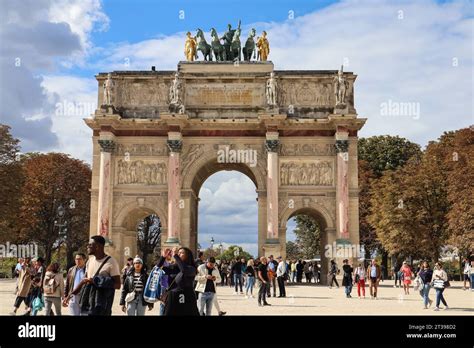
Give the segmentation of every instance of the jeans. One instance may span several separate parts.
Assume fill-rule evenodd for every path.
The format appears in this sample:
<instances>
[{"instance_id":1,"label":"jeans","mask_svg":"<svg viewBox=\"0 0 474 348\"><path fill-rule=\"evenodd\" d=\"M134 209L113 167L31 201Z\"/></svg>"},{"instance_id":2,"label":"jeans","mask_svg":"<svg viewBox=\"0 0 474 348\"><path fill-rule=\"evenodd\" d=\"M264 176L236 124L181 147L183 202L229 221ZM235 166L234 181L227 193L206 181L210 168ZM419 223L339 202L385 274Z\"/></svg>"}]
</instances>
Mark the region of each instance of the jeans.
<instances>
[{"instance_id":1,"label":"jeans","mask_svg":"<svg viewBox=\"0 0 474 348\"><path fill-rule=\"evenodd\" d=\"M165 305L166 304L160 301L160 304L159 315L162 316L164 315ZM162 286L161 289L160 297L166 290L166 287Z\"/></svg>"},{"instance_id":2,"label":"jeans","mask_svg":"<svg viewBox=\"0 0 474 348\"><path fill-rule=\"evenodd\" d=\"M248 294L249 290L251 295L253 294L253 289L255 282L255 277L251 276L250 275L247 279L246 290L245 288L245 293Z\"/></svg>"},{"instance_id":3,"label":"jeans","mask_svg":"<svg viewBox=\"0 0 474 348\"><path fill-rule=\"evenodd\" d=\"M240 274L234 274L234 278L235 290L236 293L238 290L238 284L240 288L240 292L243 292L242 287L242 275Z\"/></svg>"},{"instance_id":4,"label":"jeans","mask_svg":"<svg viewBox=\"0 0 474 348\"><path fill-rule=\"evenodd\" d=\"M345 292L346 296L349 296L351 293L352 289L352 285L349 285L345 286Z\"/></svg>"},{"instance_id":5,"label":"jeans","mask_svg":"<svg viewBox=\"0 0 474 348\"><path fill-rule=\"evenodd\" d=\"M260 282L260 287L258 295L258 303L261 304L265 304L266 302L267 287L269 286L269 283Z\"/></svg>"},{"instance_id":6,"label":"jeans","mask_svg":"<svg viewBox=\"0 0 474 348\"><path fill-rule=\"evenodd\" d=\"M440 302L442 302L446 307L448 306L446 301L443 295L443 293L445 289L443 288L441 289L436 289L436 307L440 308L439 307Z\"/></svg>"},{"instance_id":7,"label":"jeans","mask_svg":"<svg viewBox=\"0 0 474 348\"><path fill-rule=\"evenodd\" d=\"M431 287L429 283L425 284L424 284L422 288L420 290L420 296L422 296L424 303L425 306L428 306L429 304L429 292Z\"/></svg>"},{"instance_id":8,"label":"jeans","mask_svg":"<svg viewBox=\"0 0 474 348\"><path fill-rule=\"evenodd\" d=\"M291 282L294 283L296 282L296 275L297 277L296 271L292 271L291 274Z\"/></svg>"},{"instance_id":9,"label":"jeans","mask_svg":"<svg viewBox=\"0 0 474 348\"><path fill-rule=\"evenodd\" d=\"M470 280L471 290L474 290L474 274L473 272L470 276Z\"/></svg>"},{"instance_id":10,"label":"jeans","mask_svg":"<svg viewBox=\"0 0 474 348\"><path fill-rule=\"evenodd\" d=\"M44 298L45 308L45 315L50 317L53 304L54 304L55 310L55 315L60 316L61 314L61 308L62 304L61 299L60 297L49 297L45 296Z\"/></svg>"},{"instance_id":11,"label":"jeans","mask_svg":"<svg viewBox=\"0 0 474 348\"><path fill-rule=\"evenodd\" d=\"M138 294L137 294L136 298L131 302L130 301L127 305L127 315L130 316L144 316L145 314L146 306L143 305L142 296Z\"/></svg>"},{"instance_id":12,"label":"jeans","mask_svg":"<svg viewBox=\"0 0 474 348\"><path fill-rule=\"evenodd\" d=\"M68 305L69 309L70 315L75 316L80 316L81 314L81 310L79 306L79 296L77 295L73 295L70 300Z\"/></svg>"},{"instance_id":13,"label":"jeans","mask_svg":"<svg viewBox=\"0 0 474 348\"><path fill-rule=\"evenodd\" d=\"M209 316L211 315L212 307L215 293L211 292L206 292L202 293L199 293L199 304L200 304L199 308L199 312L201 316L205 316L203 315ZM206 307L206 311L204 315L204 307Z\"/></svg>"}]
</instances>

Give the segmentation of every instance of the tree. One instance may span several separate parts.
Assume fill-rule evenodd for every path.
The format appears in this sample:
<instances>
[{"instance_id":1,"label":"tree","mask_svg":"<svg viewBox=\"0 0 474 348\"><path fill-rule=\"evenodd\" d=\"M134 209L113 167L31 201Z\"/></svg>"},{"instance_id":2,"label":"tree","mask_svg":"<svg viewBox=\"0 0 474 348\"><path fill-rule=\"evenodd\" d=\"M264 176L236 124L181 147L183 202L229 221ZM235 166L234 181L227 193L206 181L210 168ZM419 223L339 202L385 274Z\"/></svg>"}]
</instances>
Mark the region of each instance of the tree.
<instances>
[{"instance_id":1,"label":"tree","mask_svg":"<svg viewBox=\"0 0 474 348\"><path fill-rule=\"evenodd\" d=\"M296 238L296 243L301 253L301 257L311 259L320 254L321 249L320 242L320 238L321 232L319 224L315 220L309 216L301 214L295 217L296 227L294 231Z\"/></svg>"},{"instance_id":2,"label":"tree","mask_svg":"<svg viewBox=\"0 0 474 348\"><path fill-rule=\"evenodd\" d=\"M378 238L386 251L393 255L402 254L408 256L437 260L442 246L446 243L447 231L446 214L448 210L448 204L442 171L440 169L440 159L429 154L423 156L421 160L412 159L404 166L395 171L387 171L379 181L374 184L371 193L371 213L368 219L369 223L375 227Z\"/></svg>"},{"instance_id":3,"label":"tree","mask_svg":"<svg viewBox=\"0 0 474 348\"><path fill-rule=\"evenodd\" d=\"M161 241L161 222L158 216L153 214L144 218L139 224L137 230L137 246L139 251L141 251L143 260L145 264L149 266L148 257L149 255L154 253L156 247L160 245Z\"/></svg>"},{"instance_id":4,"label":"tree","mask_svg":"<svg viewBox=\"0 0 474 348\"><path fill-rule=\"evenodd\" d=\"M231 245L221 254L216 257L219 259L229 262L237 258L244 258L247 260L254 257L251 254L246 251L241 247L237 245ZM236 257L235 255L235 251L237 250L238 252Z\"/></svg>"},{"instance_id":5,"label":"tree","mask_svg":"<svg viewBox=\"0 0 474 348\"><path fill-rule=\"evenodd\" d=\"M394 170L406 164L411 158L421 156L421 151L420 146L405 139L397 136L386 136L375 136L368 138L360 138L358 142L359 180L360 187L359 200L361 207L359 211L360 224L360 239L364 244L367 256L372 252L376 250L380 251L382 255L382 265L388 270L388 256L386 251L379 242L373 226L368 222L368 218L371 206L371 183L381 177L386 170Z\"/></svg>"},{"instance_id":6,"label":"tree","mask_svg":"<svg viewBox=\"0 0 474 348\"><path fill-rule=\"evenodd\" d=\"M297 243L296 243L292 241L287 241L286 246L286 256L288 260L295 260L303 258L302 253Z\"/></svg>"},{"instance_id":7,"label":"tree","mask_svg":"<svg viewBox=\"0 0 474 348\"><path fill-rule=\"evenodd\" d=\"M19 140L12 137L9 126L0 124L0 214L0 242L4 243L7 241L17 242L16 238L18 237L18 212L20 208L21 188L23 181L23 176L21 164L18 157L20 149L19 144Z\"/></svg>"},{"instance_id":8,"label":"tree","mask_svg":"<svg viewBox=\"0 0 474 348\"><path fill-rule=\"evenodd\" d=\"M73 252L86 244L89 234L90 195L91 173L90 167L82 161L70 158L68 155L59 153L41 154L27 155L23 161L24 182L21 192L21 203L19 219L20 238L37 243L44 252L44 256L47 263L51 261L52 252L58 249L62 242L66 245L68 264L72 262ZM56 223L59 205L65 208L64 221L67 221L67 230L64 236L60 237L59 228Z\"/></svg>"}]
</instances>

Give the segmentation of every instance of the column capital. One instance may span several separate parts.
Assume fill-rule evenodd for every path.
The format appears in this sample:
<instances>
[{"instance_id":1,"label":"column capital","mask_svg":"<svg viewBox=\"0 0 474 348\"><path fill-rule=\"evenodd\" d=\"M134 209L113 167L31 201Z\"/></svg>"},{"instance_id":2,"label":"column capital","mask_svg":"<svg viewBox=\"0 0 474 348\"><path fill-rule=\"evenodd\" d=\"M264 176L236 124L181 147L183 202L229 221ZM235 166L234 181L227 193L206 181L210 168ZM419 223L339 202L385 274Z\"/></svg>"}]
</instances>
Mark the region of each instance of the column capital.
<instances>
[{"instance_id":1,"label":"column capital","mask_svg":"<svg viewBox=\"0 0 474 348\"><path fill-rule=\"evenodd\" d=\"M111 140L98 140L101 150L101 152L105 152L112 153L115 147L115 141Z\"/></svg>"},{"instance_id":2,"label":"column capital","mask_svg":"<svg viewBox=\"0 0 474 348\"><path fill-rule=\"evenodd\" d=\"M266 140L265 143L265 147L268 153L269 152L278 152L279 147L280 145L280 141L278 140Z\"/></svg>"},{"instance_id":3,"label":"column capital","mask_svg":"<svg viewBox=\"0 0 474 348\"><path fill-rule=\"evenodd\" d=\"M343 153L348 152L349 143L348 140L336 140L334 147L335 147L336 153Z\"/></svg>"},{"instance_id":4,"label":"column capital","mask_svg":"<svg viewBox=\"0 0 474 348\"><path fill-rule=\"evenodd\" d=\"M182 140L167 140L167 145L170 152L180 153L182 149Z\"/></svg>"}]
</instances>

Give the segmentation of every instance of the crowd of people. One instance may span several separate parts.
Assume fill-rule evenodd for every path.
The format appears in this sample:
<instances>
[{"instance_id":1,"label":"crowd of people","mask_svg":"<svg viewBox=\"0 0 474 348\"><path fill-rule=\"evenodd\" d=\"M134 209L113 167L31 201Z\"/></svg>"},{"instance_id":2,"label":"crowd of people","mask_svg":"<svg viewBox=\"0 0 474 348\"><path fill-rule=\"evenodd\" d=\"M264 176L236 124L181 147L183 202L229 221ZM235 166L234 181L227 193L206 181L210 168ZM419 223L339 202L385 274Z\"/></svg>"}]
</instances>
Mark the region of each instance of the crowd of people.
<instances>
[{"instance_id":1,"label":"crowd of people","mask_svg":"<svg viewBox=\"0 0 474 348\"><path fill-rule=\"evenodd\" d=\"M189 315L210 316L214 307L220 316L227 314L220 307L217 295L218 286L228 286L234 289L234 295L241 295L248 299L257 298L257 306L271 306L267 299L273 297L286 298L286 283L302 283L305 276L305 283L321 284L321 267L316 261L291 260L287 262L280 255L275 259L272 255L255 259L237 258L228 263L211 257L206 259L201 251L195 259L191 250L184 247L163 250L155 267L149 274L141 257L129 258L124 268L120 271L118 262L104 252L105 240L102 236L92 236L87 246L88 256L79 252L75 256L75 265L68 269L65 279L58 263L54 262L45 267L43 258L20 259L14 270L17 276L16 295L12 316L16 314L23 302L26 309L24 315L37 315L43 308L46 315L62 315L62 307L68 307L70 314L78 316L95 315L111 315L116 290L121 289L119 303L123 312L130 316L142 316L158 303L160 315L168 316ZM394 273L395 287L403 286L404 295L409 297L411 285L420 294L425 310L433 304L429 295L432 287L436 292L434 311L438 311L442 302L445 310L449 308L443 292L451 285L441 262L435 262L433 271L427 261L422 262L414 271L406 261ZM384 271L374 258L368 265L361 261L355 268L349 260L345 259L342 266L342 284L346 298L351 298L353 286L357 285L358 299L366 298L366 283L372 300L378 299L378 288ZM463 288L474 290L474 263L465 258L463 265ZM331 289L334 284L339 288L337 277L341 272L335 260L330 260L326 283Z\"/></svg>"}]
</instances>

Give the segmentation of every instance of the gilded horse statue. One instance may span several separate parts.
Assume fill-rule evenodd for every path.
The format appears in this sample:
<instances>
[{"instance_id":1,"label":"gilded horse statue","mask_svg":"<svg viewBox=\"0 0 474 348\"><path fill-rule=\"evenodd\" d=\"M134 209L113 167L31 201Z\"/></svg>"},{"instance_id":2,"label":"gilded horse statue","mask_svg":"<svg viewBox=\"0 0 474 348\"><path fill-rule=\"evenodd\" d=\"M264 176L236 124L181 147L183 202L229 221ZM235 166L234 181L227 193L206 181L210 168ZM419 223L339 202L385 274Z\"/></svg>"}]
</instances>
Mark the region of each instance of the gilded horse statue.
<instances>
[{"instance_id":1,"label":"gilded horse statue","mask_svg":"<svg viewBox=\"0 0 474 348\"><path fill-rule=\"evenodd\" d=\"M215 28L211 28L211 36L212 38L211 43L211 47L216 61L226 61L226 52L225 48L221 43L219 37Z\"/></svg>"},{"instance_id":2,"label":"gilded horse statue","mask_svg":"<svg viewBox=\"0 0 474 348\"><path fill-rule=\"evenodd\" d=\"M202 30L198 28L197 31L196 35L197 47L197 51L201 51L202 54L205 61L212 61L211 46L207 43Z\"/></svg>"}]
</instances>

